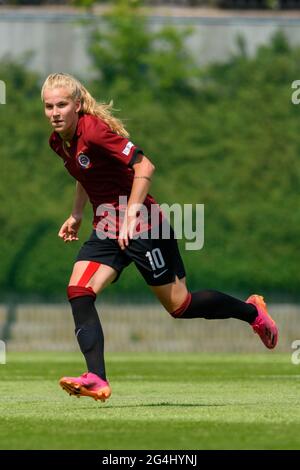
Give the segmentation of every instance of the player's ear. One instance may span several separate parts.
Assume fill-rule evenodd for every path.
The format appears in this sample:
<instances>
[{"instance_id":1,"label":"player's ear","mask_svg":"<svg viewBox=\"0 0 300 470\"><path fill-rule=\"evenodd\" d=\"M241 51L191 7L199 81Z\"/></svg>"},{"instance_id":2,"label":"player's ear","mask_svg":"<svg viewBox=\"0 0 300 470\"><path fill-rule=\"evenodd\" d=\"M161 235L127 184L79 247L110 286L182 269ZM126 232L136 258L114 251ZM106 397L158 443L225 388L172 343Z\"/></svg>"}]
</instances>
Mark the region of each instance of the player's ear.
<instances>
[{"instance_id":1,"label":"player's ear","mask_svg":"<svg viewBox=\"0 0 300 470\"><path fill-rule=\"evenodd\" d=\"M75 109L76 113L79 113L81 110L81 102L80 100L76 100L75 105L76 105Z\"/></svg>"}]
</instances>

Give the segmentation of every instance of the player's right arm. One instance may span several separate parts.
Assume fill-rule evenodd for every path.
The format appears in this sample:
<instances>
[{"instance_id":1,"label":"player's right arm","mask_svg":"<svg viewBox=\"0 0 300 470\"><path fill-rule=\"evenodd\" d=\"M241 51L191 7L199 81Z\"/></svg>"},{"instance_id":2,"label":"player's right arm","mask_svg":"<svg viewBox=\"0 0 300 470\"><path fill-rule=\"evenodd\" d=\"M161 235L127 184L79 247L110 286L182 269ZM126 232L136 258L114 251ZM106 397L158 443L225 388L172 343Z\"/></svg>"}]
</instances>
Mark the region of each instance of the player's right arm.
<instances>
[{"instance_id":1,"label":"player's right arm","mask_svg":"<svg viewBox=\"0 0 300 470\"><path fill-rule=\"evenodd\" d=\"M76 187L75 196L72 211L70 217L66 220L62 226L59 231L58 236L64 240L64 242L70 242L78 240L78 233L81 223L83 215L84 208L88 199L87 193L81 184L77 180Z\"/></svg>"}]
</instances>

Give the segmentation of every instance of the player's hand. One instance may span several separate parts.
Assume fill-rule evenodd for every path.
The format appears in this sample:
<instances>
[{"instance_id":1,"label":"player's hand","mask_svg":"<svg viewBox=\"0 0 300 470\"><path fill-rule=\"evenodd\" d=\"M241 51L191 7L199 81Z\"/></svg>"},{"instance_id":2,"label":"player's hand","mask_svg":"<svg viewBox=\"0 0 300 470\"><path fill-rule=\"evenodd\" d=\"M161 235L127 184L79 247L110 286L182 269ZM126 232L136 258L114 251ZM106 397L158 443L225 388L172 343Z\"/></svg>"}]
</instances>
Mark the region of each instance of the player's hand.
<instances>
[{"instance_id":1,"label":"player's hand","mask_svg":"<svg viewBox=\"0 0 300 470\"><path fill-rule=\"evenodd\" d=\"M129 216L125 217L119 233L118 242L121 249L124 250L128 246L129 242L129 240L133 237L135 230L137 219L136 221L136 216Z\"/></svg>"},{"instance_id":2,"label":"player's hand","mask_svg":"<svg viewBox=\"0 0 300 470\"><path fill-rule=\"evenodd\" d=\"M82 219L78 217L78 218L71 215L64 223L60 229L58 233L58 237L60 237L65 242L69 242L76 241L80 238L78 238L78 233L81 223Z\"/></svg>"}]
</instances>

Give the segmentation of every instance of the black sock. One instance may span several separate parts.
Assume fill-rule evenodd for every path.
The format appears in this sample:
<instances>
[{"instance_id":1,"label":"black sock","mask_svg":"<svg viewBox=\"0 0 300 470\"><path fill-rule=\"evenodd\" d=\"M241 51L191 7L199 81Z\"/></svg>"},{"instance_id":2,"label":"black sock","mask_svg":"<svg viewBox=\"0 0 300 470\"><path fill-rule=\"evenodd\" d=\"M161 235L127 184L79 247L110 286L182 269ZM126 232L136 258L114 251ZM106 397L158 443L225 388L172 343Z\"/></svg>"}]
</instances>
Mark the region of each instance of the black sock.
<instances>
[{"instance_id":1,"label":"black sock","mask_svg":"<svg viewBox=\"0 0 300 470\"><path fill-rule=\"evenodd\" d=\"M87 365L88 371L100 376L104 381L106 378L104 356L104 336L100 321L94 303L94 298L91 296L83 296L71 299L70 301L75 324L75 334L81 350L84 355Z\"/></svg>"},{"instance_id":2,"label":"black sock","mask_svg":"<svg viewBox=\"0 0 300 470\"><path fill-rule=\"evenodd\" d=\"M245 321L249 323L253 322L257 316L258 312L255 306L242 301L223 293L212 290L205 290L192 293L192 298L188 307L181 316L177 317L182 319L193 318L219 319L234 318Z\"/></svg>"}]
</instances>

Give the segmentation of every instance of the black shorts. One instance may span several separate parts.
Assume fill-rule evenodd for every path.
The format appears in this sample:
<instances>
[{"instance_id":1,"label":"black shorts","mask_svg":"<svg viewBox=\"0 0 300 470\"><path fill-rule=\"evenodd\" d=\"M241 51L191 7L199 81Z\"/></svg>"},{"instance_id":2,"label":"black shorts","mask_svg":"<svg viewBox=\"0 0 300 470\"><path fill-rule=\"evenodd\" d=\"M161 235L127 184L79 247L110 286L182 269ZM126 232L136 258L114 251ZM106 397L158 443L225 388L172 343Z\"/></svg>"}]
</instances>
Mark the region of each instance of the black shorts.
<instances>
[{"instance_id":1,"label":"black shorts","mask_svg":"<svg viewBox=\"0 0 300 470\"><path fill-rule=\"evenodd\" d=\"M113 282L117 281L123 269L133 262L144 278L147 284L151 286L155 286L164 285L175 281L175 275L180 279L186 276L183 262L178 247L174 232L170 227L170 236L167 240L162 238L156 239L151 239L151 234L148 239L138 238L130 239L128 246L122 251L119 245L117 239L110 238L100 239L97 237L96 230L93 231L89 239L82 246L75 261L95 261L112 267L118 271L118 276Z\"/></svg>"}]
</instances>

